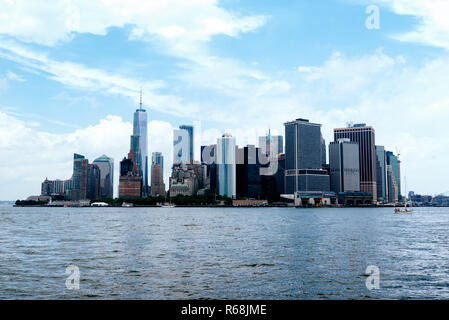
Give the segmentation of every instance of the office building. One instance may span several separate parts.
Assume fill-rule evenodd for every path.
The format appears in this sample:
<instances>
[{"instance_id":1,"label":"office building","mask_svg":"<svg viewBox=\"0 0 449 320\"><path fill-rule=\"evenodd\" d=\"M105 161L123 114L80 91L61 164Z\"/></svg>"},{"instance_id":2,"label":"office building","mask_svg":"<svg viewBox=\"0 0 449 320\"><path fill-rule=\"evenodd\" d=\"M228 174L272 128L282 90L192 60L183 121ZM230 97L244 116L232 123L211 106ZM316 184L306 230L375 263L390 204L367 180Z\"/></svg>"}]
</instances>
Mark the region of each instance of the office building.
<instances>
[{"instance_id":1,"label":"office building","mask_svg":"<svg viewBox=\"0 0 449 320\"><path fill-rule=\"evenodd\" d=\"M388 176L386 177L392 180L388 182L389 190L388 188L389 196L389 202L396 202L401 199L400 180L400 162L397 156L391 151L386 151L386 162L390 169L390 173L391 177Z\"/></svg>"},{"instance_id":2,"label":"office building","mask_svg":"<svg viewBox=\"0 0 449 320\"><path fill-rule=\"evenodd\" d=\"M226 196L232 198L236 197L236 139L229 134L224 134L222 137L217 139L217 155L218 177L218 191L221 196Z\"/></svg>"},{"instance_id":3,"label":"office building","mask_svg":"<svg viewBox=\"0 0 449 320\"><path fill-rule=\"evenodd\" d=\"M384 202L388 202L387 187L387 173L386 168L387 164L385 146L376 146L376 160L377 182L377 198L378 202L382 203Z\"/></svg>"},{"instance_id":4,"label":"office building","mask_svg":"<svg viewBox=\"0 0 449 320\"><path fill-rule=\"evenodd\" d=\"M279 135L271 135L271 130L269 130L269 133L265 136L263 136L259 137L259 148L264 154L268 155L277 156L285 151L284 150L283 136ZM273 152L270 151L273 149Z\"/></svg>"},{"instance_id":5,"label":"office building","mask_svg":"<svg viewBox=\"0 0 449 320\"><path fill-rule=\"evenodd\" d=\"M204 184L205 178L206 167L198 163L188 163L186 164L180 164L174 165L172 170L172 174L170 178L170 185L169 187L170 197L176 197L177 195L192 196L196 195L200 189L204 188Z\"/></svg>"},{"instance_id":6,"label":"office building","mask_svg":"<svg viewBox=\"0 0 449 320\"><path fill-rule=\"evenodd\" d=\"M321 124L312 123L305 119L297 119L297 120L285 123L285 167L285 193L292 194L299 191L303 192L316 191L330 191L330 178L327 170L322 169L322 145Z\"/></svg>"},{"instance_id":7,"label":"office building","mask_svg":"<svg viewBox=\"0 0 449 320\"><path fill-rule=\"evenodd\" d=\"M164 158L161 152L153 152L152 155L152 165L158 164L161 165L162 171L162 178L163 180L164 164Z\"/></svg>"},{"instance_id":8,"label":"office building","mask_svg":"<svg viewBox=\"0 0 449 320\"><path fill-rule=\"evenodd\" d=\"M144 177L144 169L142 164L142 160L141 143L140 144L141 136L139 135L134 135L136 134L130 136L130 145L134 155L139 176Z\"/></svg>"},{"instance_id":9,"label":"office building","mask_svg":"<svg viewBox=\"0 0 449 320\"><path fill-rule=\"evenodd\" d=\"M173 132L173 165L179 165L191 163L190 158L191 145L189 133L186 129L175 129Z\"/></svg>"},{"instance_id":10,"label":"office building","mask_svg":"<svg viewBox=\"0 0 449 320\"><path fill-rule=\"evenodd\" d=\"M237 148L236 171L236 196L239 198L262 199L262 178L260 170L261 165L258 159L258 155L261 150L253 145L249 145L243 148Z\"/></svg>"},{"instance_id":11,"label":"office building","mask_svg":"<svg viewBox=\"0 0 449 320\"><path fill-rule=\"evenodd\" d=\"M182 125L178 128L181 130L183 130L187 131L188 135L189 144L188 151L188 159L189 163L193 163L194 159L194 127L192 126L186 125Z\"/></svg>"},{"instance_id":12,"label":"office building","mask_svg":"<svg viewBox=\"0 0 449 320\"><path fill-rule=\"evenodd\" d=\"M73 179L72 189L70 193L70 198L75 201L87 199L88 181L88 160L83 156L78 154L74 154L73 175L72 179Z\"/></svg>"},{"instance_id":13,"label":"office building","mask_svg":"<svg viewBox=\"0 0 449 320\"><path fill-rule=\"evenodd\" d=\"M205 188L212 193L218 193L217 191L218 187L217 183L218 175L217 169L216 148L216 144L208 146L201 146L201 164L206 167L206 173Z\"/></svg>"},{"instance_id":14,"label":"office building","mask_svg":"<svg viewBox=\"0 0 449 320\"><path fill-rule=\"evenodd\" d=\"M367 124L354 124L356 125L351 125L346 128L342 128L334 129L334 140L337 141L344 138L350 139L350 141L357 142L359 146L360 176L360 187L362 192L372 193L373 198L373 202L377 201L377 180L376 161L375 138L375 132L374 128L366 125Z\"/></svg>"},{"instance_id":15,"label":"office building","mask_svg":"<svg viewBox=\"0 0 449 320\"><path fill-rule=\"evenodd\" d=\"M151 175L151 193L150 191L151 196L164 196L166 195L165 184L163 180L163 172L162 165L158 163L154 163L156 164L152 164Z\"/></svg>"},{"instance_id":16,"label":"office building","mask_svg":"<svg viewBox=\"0 0 449 320\"><path fill-rule=\"evenodd\" d=\"M140 150L140 159L136 162L142 166L139 168L140 174L142 178L143 190L144 193L147 193L148 189L149 176L148 169L148 144L147 121L148 123L147 112L143 109L142 100L142 95L141 93L140 103L140 107L136 110L134 114L133 129L133 135L140 136L139 140Z\"/></svg>"},{"instance_id":17,"label":"office building","mask_svg":"<svg viewBox=\"0 0 449 320\"><path fill-rule=\"evenodd\" d=\"M321 138L321 158L322 168L326 168L327 166L327 161L326 146L326 142L322 135Z\"/></svg>"},{"instance_id":18,"label":"office building","mask_svg":"<svg viewBox=\"0 0 449 320\"><path fill-rule=\"evenodd\" d=\"M329 148L330 181L331 192L332 191L336 193L345 192L360 192L360 175L359 152L359 148L358 143L352 142L348 139L340 139L336 142L330 143Z\"/></svg>"},{"instance_id":19,"label":"office building","mask_svg":"<svg viewBox=\"0 0 449 320\"><path fill-rule=\"evenodd\" d=\"M142 178L139 174L133 151L131 149L127 157L123 159L120 163L119 195L120 198L136 198L142 196L142 191L143 185Z\"/></svg>"},{"instance_id":20,"label":"office building","mask_svg":"<svg viewBox=\"0 0 449 320\"><path fill-rule=\"evenodd\" d=\"M101 177L100 168L95 164L88 164L88 182L87 195L87 199L98 199L100 196L100 185Z\"/></svg>"},{"instance_id":21,"label":"office building","mask_svg":"<svg viewBox=\"0 0 449 320\"><path fill-rule=\"evenodd\" d=\"M110 158L105 155L101 156L92 162L99 167L100 171L100 177L99 198L108 198L113 199L114 173L114 159Z\"/></svg>"}]
</instances>

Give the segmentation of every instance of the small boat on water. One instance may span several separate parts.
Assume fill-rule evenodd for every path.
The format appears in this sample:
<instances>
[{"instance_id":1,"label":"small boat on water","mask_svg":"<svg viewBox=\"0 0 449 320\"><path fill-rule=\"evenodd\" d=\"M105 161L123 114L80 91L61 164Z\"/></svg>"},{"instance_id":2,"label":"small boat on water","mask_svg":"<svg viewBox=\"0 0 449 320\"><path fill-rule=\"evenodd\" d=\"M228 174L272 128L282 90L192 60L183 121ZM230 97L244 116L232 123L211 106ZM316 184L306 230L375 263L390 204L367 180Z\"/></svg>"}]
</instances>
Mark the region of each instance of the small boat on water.
<instances>
[{"instance_id":1,"label":"small boat on water","mask_svg":"<svg viewBox=\"0 0 449 320\"><path fill-rule=\"evenodd\" d=\"M133 207L133 205L134 204L130 203L123 202L122 205L122 207Z\"/></svg>"},{"instance_id":2,"label":"small boat on water","mask_svg":"<svg viewBox=\"0 0 449 320\"><path fill-rule=\"evenodd\" d=\"M407 209L406 204L404 208L395 208L394 211L395 214L410 214L414 211L411 209Z\"/></svg>"},{"instance_id":3,"label":"small boat on water","mask_svg":"<svg viewBox=\"0 0 449 320\"><path fill-rule=\"evenodd\" d=\"M413 210L411 207L410 210L407 206L407 197L405 196L404 206L403 208L399 207L396 207L394 210L394 214L410 214L414 211ZM407 184L406 186L406 194L407 192ZM406 178L404 178L405 182L406 185Z\"/></svg>"}]
</instances>

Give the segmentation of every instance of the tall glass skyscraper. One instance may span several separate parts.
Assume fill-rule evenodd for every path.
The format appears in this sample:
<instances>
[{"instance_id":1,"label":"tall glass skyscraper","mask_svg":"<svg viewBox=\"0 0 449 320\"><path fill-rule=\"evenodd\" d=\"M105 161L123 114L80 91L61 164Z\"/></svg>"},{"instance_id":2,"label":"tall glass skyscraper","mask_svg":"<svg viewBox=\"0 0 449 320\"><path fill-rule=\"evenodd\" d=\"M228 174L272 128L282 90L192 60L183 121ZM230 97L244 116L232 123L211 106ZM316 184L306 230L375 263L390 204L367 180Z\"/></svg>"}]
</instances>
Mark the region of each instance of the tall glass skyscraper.
<instances>
[{"instance_id":1,"label":"tall glass skyscraper","mask_svg":"<svg viewBox=\"0 0 449 320\"><path fill-rule=\"evenodd\" d=\"M285 192L288 194L293 194L298 191L306 192L315 191L330 191L330 178L327 170L323 170L322 143L321 124L312 123L305 119L297 119L294 121L288 122L284 124L285 128L285 153L286 157L285 180Z\"/></svg>"},{"instance_id":2,"label":"tall glass skyscraper","mask_svg":"<svg viewBox=\"0 0 449 320\"><path fill-rule=\"evenodd\" d=\"M142 160L141 151L141 142L140 144L141 137L142 136L138 135L133 134L135 135L131 135L130 144L132 152L133 151L139 176L144 177L143 172Z\"/></svg>"},{"instance_id":3,"label":"tall glass skyscraper","mask_svg":"<svg viewBox=\"0 0 449 320\"><path fill-rule=\"evenodd\" d=\"M190 163L193 163L194 157L194 128L193 126L185 125L181 125L179 128L179 129L187 131L189 136L189 155L188 155Z\"/></svg>"},{"instance_id":4,"label":"tall glass skyscraper","mask_svg":"<svg viewBox=\"0 0 449 320\"><path fill-rule=\"evenodd\" d=\"M78 154L74 154L73 169L73 184L71 192L71 197L70 195L71 200L83 200L87 198L88 180L88 160L83 156Z\"/></svg>"},{"instance_id":5,"label":"tall glass skyscraper","mask_svg":"<svg viewBox=\"0 0 449 320\"><path fill-rule=\"evenodd\" d=\"M387 172L386 167L387 165L385 147L383 146L376 146L376 156L377 178L377 196L379 202L388 202L387 181Z\"/></svg>"},{"instance_id":6,"label":"tall glass skyscraper","mask_svg":"<svg viewBox=\"0 0 449 320\"><path fill-rule=\"evenodd\" d=\"M227 196L233 199L236 195L236 139L229 134L224 134L222 137L217 139L217 154L218 176L218 189L220 196Z\"/></svg>"},{"instance_id":7,"label":"tall glass skyscraper","mask_svg":"<svg viewBox=\"0 0 449 320\"><path fill-rule=\"evenodd\" d=\"M348 139L340 139L336 142L331 142L329 146L330 183L332 191L336 193L343 192L360 192L360 174L359 151L358 143L352 142Z\"/></svg>"},{"instance_id":8,"label":"tall glass skyscraper","mask_svg":"<svg viewBox=\"0 0 449 320\"><path fill-rule=\"evenodd\" d=\"M114 174L114 159L110 158L105 155L103 155L97 159L92 163L99 167L100 171L100 189L99 194L100 198L113 198Z\"/></svg>"},{"instance_id":9,"label":"tall glass skyscraper","mask_svg":"<svg viewBox=\"0 0 449 320\"><path fill-rule=\"evenodd\" d=\"M348 126L347 128L340 128L334 129L334 140L337 141L343 138L347 138L351 141L359 143L360 177L360 183L361 191L364 192L371 193L375 203L377 199L377 180L376 161L375 138L375 132L374 128L365 124L356 124Z\"/></svg>"},{"instance_id":10,"label":"tall glass skyscraper","mask_svg":"<svg viewBox=\"0 0 449 320\"><path fill-rule=\"evenodd\" d=\"M148 190L148 145L147 124L148 120L146 110L143 109L142 102L142 96L141 96L139 109L136 110L134 114L133 131L133 135L137 135L140 136L140 157L141 169L139 168L142 174L143 184L143 189L146 194Z\"/></svg>"}]
</instances>

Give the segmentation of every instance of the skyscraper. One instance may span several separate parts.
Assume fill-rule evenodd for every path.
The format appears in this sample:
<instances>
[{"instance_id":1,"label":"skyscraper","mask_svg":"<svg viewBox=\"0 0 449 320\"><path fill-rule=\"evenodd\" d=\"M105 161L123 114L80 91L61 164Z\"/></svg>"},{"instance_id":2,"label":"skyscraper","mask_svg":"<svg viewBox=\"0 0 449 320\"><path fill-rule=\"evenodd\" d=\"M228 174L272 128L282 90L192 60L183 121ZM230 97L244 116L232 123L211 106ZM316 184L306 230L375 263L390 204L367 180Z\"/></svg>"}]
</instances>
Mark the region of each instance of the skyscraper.
<instances>
[{"instance_id":1,"label":"skyscraper","mask_svg":"<svg viewBox=\"0 0 449 320\"><path fill-rule=\"evenodd\" d=\"M105 155L103 155L96 159L93 163L99 167L100 171L100 183L99 198L113 198L114 174L114 159L110 158Z\"/></svg>"},{"instance_id":2,"label":"skyscraper","mask_svg":"<svg viewBox=\"0 0 449 320\"><path fill-rule=\"evenodd\" d=\"M98 199L100 196L100 179L101 175L99 167L95 164L88 164L88 182L87 195L87 199Z\"/></svg>"},{"instance_id":3,"label":"skyscraper","mask_svg":"<svg viewBox=\"0 0 449 320\"><path fill-rule=\"evenodd\" d=\"M188 131L184 129L175 129L173 132L173 164L176 165L185 164L190 163L190 152L191 148L190 137Z\"/></svg>"},{"instance_id":4,"label":"skyscraper","mask_svg":"<svg viewBox=\"0 0 449 320\"><path fill-rule=\"evenodd\" d=\"M164 162L164 158L161 152L153 152L152 155L152 165L158 164L161 165L162 171L162 180L163 178Z\"/></svg>"},{"instance_id":5,"label":"skyscraper","mask_svg":"<svg viewBox=\"0 0 449 320\"><path fill-rule=\"evenodd\" d=\"M259 147L261 151L265 154L269 154L276 157L280 154L284 152L283 136L279 135L271 135L271 131L270 129L268 135L259 137ZM273 147L277 149L271 152L271 150L272 146Z\"/></svg>"},{"instance_id":6,"label":"skyscraper","mask_svg":"<svg viewBox=\"0 0 449 320\"><path fill-rule=\"evenodd\" d=\"M189 146L188 159L189 163L193 163L194 159L194 128L193 126L185 125L181 125L178 129L185 130L188 132L189 142Z\"/></svg>"},{"instance_id":7,"label":"skyscraper","mask_svg":"<svg viewBox=\"0 0 449 320\"><path fill-rule=\"evenodd\" d=\"M400 185L400 162L398 158L393 152L389 151L386 152L386 157L387 165L390 166L391 170L391 179L394 180L389 182L389 183L392 187L392 189L389 188L388 193L389 191L389 202L393 202L390 200L394 200L394 202L399 201L401 196Z\"/></svg>"},{"instance_id":8,"label":"skyscraper","mask_svg":"<svg viewBox=\"0 0 449 320\"><path fill-rule=\"evenodd\" d=\"M360 174L359 151L359 147L356 142L352 142L348 139L340 139L336 142L331 142L329 146L330 183L331 190L337 193L344 192L360 192Z\"/></svg>"},{"instance_id":9,"label":"skyscraper","mask_svg":"<svg viewBox=\"0 0 449 320\"><path fill-rule=\"evenodd\" d=\"M151 175L151 196L165 196L166 192L165 188L165 184L163 180L162 168L161 164L155 163L156 164L152 164Z\"/></svg>"},{"instance_id":10,"label":"skyscraper","mask_svg":"<svg viewBox=\"0 0 449 320\"><path fill-rule=\"evenodd\" d=\"M285 151L286 157L285 180L285 192L288 194L293 194L298 191L330 191L330 180L328 172L322 168L322 143L321 124L311 123L305 119L297 119L294 121L288 122L284 124L285 128Z\"/></svg>"},{"instance_id":11,"label":"skyscraper","mask_svg":"<svg viewBox=\"0 0 449 320\"><path fill-rule=\"evenodd\" d=\"M140 160L141 168L138 170L142 172L141 174L143 181L143 189L144 193L147 193L148 187L148 145L147 124L148 118L147 120L147 115L146 110L143 109L142 100L142 95L141 93L140 102L140 107L136 110L134 114L133 131L133 135L137 135L141 137L139 142L140 148Z\"/></svg>"},{"instance_id":12,"label":"skyscraper","mask_svg":"<svg viewBox=\"0 0 449 320\"><path fill-rule=\"evenodd\" d=\"M377 201L377 181L376 162L375 139L375 131L373 127L367 126L364 124L354 124L356 125L351 125L346 128L340 128L334 129L334 140L337 141L340 139L345 138L350 139L350 141L357 142L359 146L360 174L360 181L361 191L363 192L372 193L373 201Z\"/></svg>"},{"instance_id":13,"label":"skyscraper","mask_svg":"<svg viewBox=\"0 0 449 320\"><path fill-rule=\"evenodd\" d=\"M135 159L134 154L132 150L129 151L128 158L123 159L120 163L119 195L120 198L134 198L142 196L142 177L138 174L138 170Z\"/></svg>"},{"instance_id":14,"label":"skyscraper","mask_svg":"<svg viewBox=\"0 0 449 320\"><path fill-rule=\"evenodd\" d=\"M133 152L135 159L138 172L138 173L143 179L144 175L143 168L142 164L141 147L140 139L141 141L141 136L135 134L130 136L130 143L131 149Z\"/></svg>"},{"instance_id":15,"label":"skyscraper","mask_svg":"<svg viewBox=\"0 0 449 320\"><path fill-rule=\"evenodd\" d=\"M261 165L258 159L258 154L261 150L253 145L249 145L243 148L237 148L236 180L236 193L237 197L241 197L257 199L262 199L262 177L260 171Z\"/></svg>"},{"instance_id":16,"label":"skyscraper","mask_svg":"<svg viewBox=\"0 0 449 320\"><path fill-rule=\"evenodd\" d=\"M217 145L211 145L209 146L201 146L201 164L206 166L206 188L210 190L211 193L217 193L217 187L218 189L217 180L217 166L216 151Z\"/></svg>"},{"instance_id":17,"label":"skyscraper","mask_svg":"<svg viewBox=\"0 0 449 320\"><path fill-rule=\"evenodd\" d=\"M379 202L388 202L387 189L387 174L386 167L387 163L386 158L386 154L384 146L376 146L376 160L377 182L377 197Z\"/></svg>"},{"instance_id":18,"label":"skyscraper","mask_svg":"<svg viewBox=\"0 0 449 320\"><path fill-rule=\"evenodd\" d=\"M232 198L236 196L236 139L229 134L224 134L222 137L217 139L217 154L218 176L218 190L220 195L225 196Z\"/></svg>"},{"instance_id":19,"label":"skyscraper","mask_svg":"<svg viewBox=\"0 0 449 320\"><path fill-rule=\"evenodd\" d=\"M83 156L78 154L74 154L73 173L73 183L70 195L71 200L83 200L87 199L88 179L88 160Z\"/></svg>"}]
</instances>

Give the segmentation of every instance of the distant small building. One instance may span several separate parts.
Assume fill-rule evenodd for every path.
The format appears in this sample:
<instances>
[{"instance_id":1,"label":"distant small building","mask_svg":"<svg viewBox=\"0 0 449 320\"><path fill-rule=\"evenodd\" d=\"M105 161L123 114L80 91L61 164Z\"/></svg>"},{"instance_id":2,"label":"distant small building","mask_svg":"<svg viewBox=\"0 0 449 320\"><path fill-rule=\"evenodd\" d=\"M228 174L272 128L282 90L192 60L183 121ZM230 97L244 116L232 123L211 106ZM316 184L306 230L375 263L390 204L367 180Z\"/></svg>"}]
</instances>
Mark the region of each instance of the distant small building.
<instances>
[{"instance_id":1,"label":"distant small building","mask_svg":"<svg viewBox=\"0 0 449 320\"><path fill-rule=\"evenodd\" d=\"M266 206L268 205L268 201L266 200L233 200L233 206L239 207L243 206L244 207L253 207L251 206L257 207L262 206Z\"/></svg>"},{"instance_id":2,"label":"distant small building","mask_svg":"<svg viewBox=\"0 0 449 320\"><path fill-rule=\"evenodd\" d=\"M184 164L174 164L172 171L172 175L170 178L170 197L174 197L178 195L190 196L197 195L198 190L203 189L205 185L206 175L206 166L198 163L188 164Z\"/></svg>"},{"instance_id":3,"label":"distant small building","mask_svg":"<svg viewBox=\"0 0 449 320\"><path fill-rule=\"evenodd\" d=\"M338 203L339 205L348 206L363 206L372 205L373 203L373 198L371 193L363 192L341 192L339 193L338 194Z\"/></svg>"},{"instance_id":4,"label":"distant small building","mask_svg":"<svg viewBox=\"0 0 449 320\"><path fill-rule=\"evenodd\" d=\"M51 197L50 196L42 195L40 196L30 196L25 200L28 201L42 201L49 202L51 201Z\"/></svg>"}]
</instances>

